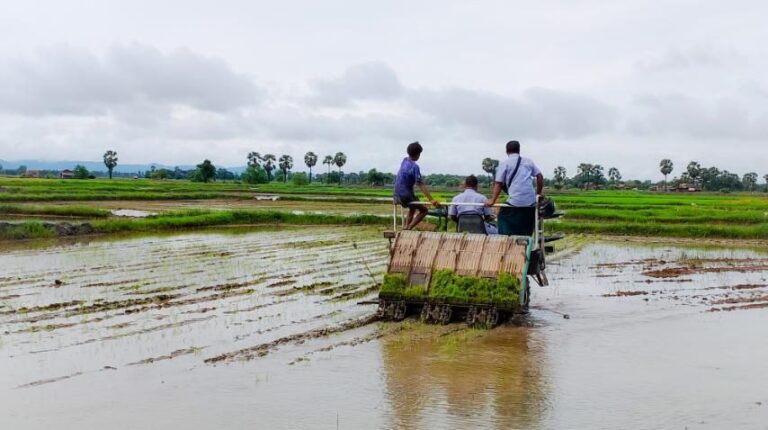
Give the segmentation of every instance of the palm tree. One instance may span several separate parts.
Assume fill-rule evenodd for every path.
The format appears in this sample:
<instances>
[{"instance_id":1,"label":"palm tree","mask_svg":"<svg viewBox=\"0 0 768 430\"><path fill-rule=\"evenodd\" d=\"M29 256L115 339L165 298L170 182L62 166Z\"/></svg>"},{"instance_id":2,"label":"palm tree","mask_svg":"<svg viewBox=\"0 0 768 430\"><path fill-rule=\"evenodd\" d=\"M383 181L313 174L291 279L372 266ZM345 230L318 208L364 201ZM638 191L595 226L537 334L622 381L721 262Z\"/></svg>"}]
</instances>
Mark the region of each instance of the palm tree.
<instances>
[{"instance_id":1,"label":"palm tree","mask_svg":"<svg viewBox=\"0 0 768 430\"><path fill-rule=\"evenodd\" d=\"M104 163L108 170L109 179L112 179L113 174L113 170L116 166L118 161L117 152L109 150L104 153L103 158Z\"/></svg>"},{"instance_id":2,"label":"palm tree","mask_svg":"<svg viewBox=\"0 0 768 430\"><path fill-rule=\"evenodd\" d=\"M567 177L567 173L566 169L562 166L559 166L554 169L554 180L556 188L560 189L563 188L564 183Z\"/></svg>"},{"instance_id":3,"label":"palm tree","mask_svg":"<svg viewBox=\"0 0 768 430\"><path fill-rule=\"evenodd\" d=\"M593 171L594 167L594 165L587 163L580 163L577 168L578 174L582 176L586 176L585 189L589 189L590 183L590 177Z\"/></svg>"},{"instance_id":4,"label":"palm tree","mask_svg":"<svg viewBox=\"0 0 768 430\"><path fill-rule=\"evenodd\" d=\"M287 171L291 169L293 166L293 160L291 156L287 155L281 155L279 159L279 166L280 168L283 172L284 179L284 183L287 182Z\"/></svg>"},{"instance_id":5,"label":"palm tree","mask_svg":"<svg viewBox=\"0 0 768 430\"><path fill-rule=\"evenodd\" d=\"M660 167L660 171L664 176L664 188L666 192L667 190L667 177L673 170L673 163L671 160L667 159L662 159L659 165Z\"/></svg>"},{"instance_id":6,"label":"palm tree","mask_svg":"<svg viewBox=\"0 0 768 430\"><path fill-rule=\"evenodd\" d=\"M493 179L496 175L496 172L500 161L494 159L488 158L482 159L482 167L485 172L489 174L489 187L491 186Z\"/></svg>"},{"instance_id":7,"label":"palm tree","mask_svg":"<svg viewBox=\"0 0 768 430\"><path fill-rule=\"evenodd\" d=\"M750 172L743 175L742 182L748 191L752 191L757 183L758 178L758 174L754 172Z\"/></svg>"},{"instance_id":8,"label":"palm tree","mask_svg":"<svg viewBox=\"0 0 768 430\"><path fill-rule=\"evenodd\" d=\"M697 183L701 174L702 169L700 164L695 161L691 161L687 166L686 171L690 179L695 187Z\"/></svg>"},{"instance_id":9,"label":"palm tree","mask_svg":"<svg viewBox=\"0 0 768 430\"><path fill-rule=\"evenodd\" d=\"M276 159L275 155L271 154L266 154L260 159L264 162L263 167L267 174L268 181L272 181L271 173L275 168L275 163Z\"/></svg>"},{"instance_id":10,"label":"palm tree","mask_svg":"<svg viewBox=\"0 0 768 430\"><path fill-rule=\"evenodd\" d=\"M305 154L304 159L305 164L308 166L309 170L309 183L313 182L312 181L312 168L316 165L318 158L318 157L315 153L310 151Z\"/></svg>"},{"instance_id":11,"label":"palm tree","mask_svg":"<svg viewBox=\"0 0 768 430\"><path fill-rule=\"evenodd\" d=\"M247 160L248 160L247 164L251 167L258 167L263 160L263 157L257 152L250 152L247 156Z\"/></svg>"},{"instance_id":12,"label":"palm tree","mask_svg":"<svg viewBox=\"0 0 768 430\"><path fill-rule=\"evenodd\" d=\"M592 180L595 185L595 188L605 181L604 173L604 167L598 164L594 164L591 170L591 174Z\"/></svg>"},{"instance_id":13,"label":"palm tree","mask_svg":"<svg viewBox=\"0 0 768 430\"><path fill-rule=\"evenodd\" d=\"M611 167L608 172L608 175L609 179L614 186L622 179L622 177L618 169L614 167Z\"/></svg>"},{"instance_id":14,"label":"palm tree","mask_svg":"<svg viewBox=\"0 0 768 430\"><path fill-rule=\"evenodd\" d=\"M327 183L330 183L330 178L331 166L332 164L333 166L334 160L333 156L329 155L328 155L324 157L323 164L327 164L328 166L328 174Z\"/></svg>"},{"instance_id":15,"label":"palm tree","mask_svg":"<svg viewBox=\"0 0 768 430\"><path fill-rule=\"evenodd\" d=\"M345 154L341 152L337 152L334 157L333 160L333 164L335 164L339 169L339 185L341 185L342 181L342 173L341 169L344 164L346 163L347 159L346 155Z\"/></svg>"}]
</instances>

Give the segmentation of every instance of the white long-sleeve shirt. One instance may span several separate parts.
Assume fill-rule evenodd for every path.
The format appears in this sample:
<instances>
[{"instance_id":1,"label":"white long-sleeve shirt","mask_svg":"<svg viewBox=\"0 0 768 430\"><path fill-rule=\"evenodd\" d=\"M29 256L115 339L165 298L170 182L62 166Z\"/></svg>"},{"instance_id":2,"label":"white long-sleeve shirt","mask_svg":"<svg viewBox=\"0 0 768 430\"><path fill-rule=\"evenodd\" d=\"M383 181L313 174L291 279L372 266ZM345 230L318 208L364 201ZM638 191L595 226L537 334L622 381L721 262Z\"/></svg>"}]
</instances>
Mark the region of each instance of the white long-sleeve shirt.
<instances>
[{"instance_id":1,"label":"white long-sleeve shirt","mask_svg":"<svg viewBox=\"0 0 768 430\"><path fill-rule=\"evenodd\" d=\"M485 216L492 215L490 208L482 206L473 206L451 205L449 208L449 216L458 216L459 214L474 213ZM463 192L452 199L452 203L485 203L487 199L486 197L475 190L471 188L468 188Z\"/></svg>"}]
</instances>

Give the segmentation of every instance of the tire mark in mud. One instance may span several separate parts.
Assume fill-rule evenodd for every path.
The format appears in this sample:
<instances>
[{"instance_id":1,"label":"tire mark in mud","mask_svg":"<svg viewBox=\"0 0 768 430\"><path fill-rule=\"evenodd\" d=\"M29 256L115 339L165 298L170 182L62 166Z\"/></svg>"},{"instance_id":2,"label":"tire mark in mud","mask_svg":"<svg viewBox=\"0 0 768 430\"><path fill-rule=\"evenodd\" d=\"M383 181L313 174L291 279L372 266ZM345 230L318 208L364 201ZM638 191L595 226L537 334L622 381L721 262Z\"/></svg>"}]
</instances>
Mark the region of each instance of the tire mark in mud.
<instances>
[{"instance_id":1,"label":"tire mark in mud","mask_svg":"<svg viewBox=\"0 0 768 430\"><path fill-rule=\"evenodd\" d=\"M618 291L614 293L607 293L602 295L602 297L621 297L628 296L647 295L653 293L648 291L636 290L638 291Z\"/></svg>"},{"instance_id":2,"label":"tire mark in mud","mask_svg":"<svg viewBox=\"0 0 768 430\"><path fill-rule=\"evenodd\" d=\"M195 354L208 347L207 346L199 347L193 346L192 347L176 350L166 355L156 357L152 357L148 358L135 362L127 363L126 366L131 366L147 364L151 364L158 361L170 360L183 355Z\"/></svg>"},{"instance_id":3,"label":"tire mark in mud","mask_svg":"<svg viewBox=\"0 0 768 430\"><path fill-rule=\"evenodd\" d=\"M30 313L52 311L83 305L81 304L85 303L81 300L73 300L67 302L51 303L51 304L28 307L22 307L6 311L0 312L0 315L27 314ZM33 322L35 321L23 320L18 321L10 321L11 323L16 322Z\"/></svg>"},{"instance_id":4,"label":"tire mark in mud","mask_svg":"<svg viewBox=\"0 0 768 430\"><path fill-rule=\"evenodd\" d=\"M80 288L92 288L97 287L116 286L126 284L134 284L139 283L143 280L139 279L130 279L126 280L118 280L112 281L96 282L80 285Z\"/></svg>"},{"instance_id":5,"label":"tire mark in mud","mask_svg":"<svg viewBox=\"0 0 768 430\"><path fill-rule=\"evenodd\" d=\"M325 301L330 302L335 302L346 301L350 300L357 299L370 295L379 290L380 285L378 284L370 285L366 288L356 289L357 290L342 293L330 298Z\"/></svg>"},{"instance_id":6,"label":"tire mark in mud","mask_svg":"<svg viewBox=\"0 0 768 430\"><path fill-rule=\"evenodd\" d=\"M708 312L714 312L729 311L740 310L759 309L768 308L768 302L761 303L754 303L738 306L721 307L721 308L714 307L709 309Z\"/></svg>"},{"instance_id":7,"label":"tire mark in mud","mask_svg":"<svg viewBox=\"0 0 768 430\"><path fill-rule=\"evenodd\" d=\"M282 337L267 343L257 345L228 353L221 354L204 360L205 364L215 364L223 362L242 361L246 361L265 356L286 344L300 344L308 340L323 337L357 328L371 323L378 320L378 316L374 314L359 318L353 319L332 327L324 327Z\"/></svg>"},{"instance_id":8,"label":"tire mark in mud","mask_svg":"<svg viewBox=\"0 0 768 430\"><path fill-rule=\"evenodd\" d=\"M752 265L748 266L735 266L713 267L692 267L684 266L659 269L646 271L642 273L645 276L657 278L674 278L685 275L709 273L714 273L737 272L742 273L768 271L768 265Z\"/></svg>"},{"instance_id":9,"label":"tire mark in mud","mask_svg":"<svg viewBox=\"0 0 768 430\"><path fill-rule=\"evenodd\" d=\"M69 379L79 376L87 374L97 373L110 370L117 370L115 367L107 365L98 370L85 372L86 371L80 371L67 375L57 377L38 380L28 383L23 384L15 387L17 389L30 388L48 384L58 382Z\"/></svg>"},{"instance_id":10,"label":"tire mark in mud","mask_svg":"<svg viewBox=\"0 0 768 430\"><path fill-rule=\"evenodd\" d=\"M712 305L731 304L747 303L762 302L768 302L768 295L761 296L746 297L732 298L728 298L720 300L710 302Z\"/></svg>"},{"instance_id":11,"label":"tire mark in mud","mask_svg":"<svg viewBox=\"0 0 768 430\"><path fill-rule=\"evenodd\" d=\"M136 335L144 334L175 328L181 327L201 322L210 320L216 317L215 314L207 317L190 319L178 322L163 324L147 328L132 331L108 336L97 338L93 338L83 341L77 342L62 346L52 350L54 351L59 351L63 349L97 342L101 342L123 338ZM50 352L51 350L43 350L41 351L31 351L30 354L35 354L45 352Z\"/></svg>"},{"instance_id":12,"label":"tire mark in mud","mask_svg":"<svg viewBox=\"0 0 768 430\"><path fill-rule=\"evenodd\" d=\"M82 372L75 372L75 373L68 375L57 377L39 380L17 386L16 389L27 388L33 387L65 380L85 374Z\"/></svg>"},{"instance_id":13,"label":"tire mark in mud","mask_svg":"<svg viewBox=\"0 0 768 430\"><path fill-rule=\"evenodd\" d=\"M83 307L81 301L49 304L40 308L45 308L49 307L53 309L69 308L74 307L61 312L45 314L9 321L9 323L37 322L62 317L68 317L107 311L122 311L117 315L126 315L156 309L190 305L213 301L235 296L252 294L256 290L250 289L244 290L234 290L216 294L179 300L177 300L190 294L164 294L138 299L130 299L106 302L97 302ZM14 314L31 312L18 310L0 312L0 314ZM82 306L78 308L73 306Z\"/></svg>"},{"instance_id":14,"label":"tire mark in mud","mask_svg":"<svg viewBox=\"0 0 768 430\"><path fill-rule=\"evenodd\" d=\"M386 336L393 335L406 329L406 325L401 324L394 326L390 326L386 329L380 328L370 334L363 336L359 336L349 340L337 342L308 352L287 363L289 365L293 365L300 362L309 361L309 357L318 353L328 352L334 349L346 346L352 347L380 339Z\"/></svg>"},{"instance_id":15,"label":"tire mark in mud","mask_svg":"<svg viewBox=\"0 0 768 430\"><path fill-rule=\"evenodd\" d=\"M286 323L271 327L257 330L253 332L238 335L234 337L234 341L237 342L247 338L254 335L259 335L271 332L289 326L302 324L316 320L327 318L340 314L343 311L337 310L330 312L306 318L299 320L294 320ZM277 314L278 316L281 314Z\"/></svg>"},{"instance_id":16,"label":"tire mark in mud","mask_svg":"<svg viewBox=\"0 0 768 430\"><path fill-rule=\"evenodd\" d=\"M704 289L719 289L742 290L746 290L757 289L768 288L768 284L737 284L739 285L728 286L712 287L708 287Z\"/></svg>"},{"instance_id":17,"label":"tire mark in mud","mask_svg":"<svg viewBox=\"0 0 768 430\"><path fill-rule=\"evenodd\" d=\"M248 312L280 304L288 303L289 302L295 301L298 299L292 299L288 300L284 300L279 302L272 302L264 304L255 305L247 308L231 310L227 311L223 311L223 314L227 314L229 315L241 313Z\"/></svg>"},{"instance_id":18,"label":"tire mark in mud","mask_svg":"<svg viewBox=\"0 0 768 430\"><path fill-rule=\"evenodd\" d=\"M304 294L316 292L318 290L332 285L332 283L328 281L323 281L321 282L316 282L311 284L300 286L296 286L289 289L273 292L272 295L282 297L295 294L304 293Z\"/></svg>"}]
</instances>

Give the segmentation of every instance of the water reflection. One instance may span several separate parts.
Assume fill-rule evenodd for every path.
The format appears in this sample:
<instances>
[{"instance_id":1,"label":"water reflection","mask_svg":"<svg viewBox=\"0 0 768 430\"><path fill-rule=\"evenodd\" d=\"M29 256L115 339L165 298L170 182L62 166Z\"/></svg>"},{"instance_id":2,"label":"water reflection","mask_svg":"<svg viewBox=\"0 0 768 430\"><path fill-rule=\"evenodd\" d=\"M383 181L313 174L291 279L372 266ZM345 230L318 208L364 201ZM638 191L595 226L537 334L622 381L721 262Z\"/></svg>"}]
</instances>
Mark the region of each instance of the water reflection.
<instances>
[{"instance_id":1,"label":"water reflection","mask_svg":"<svg viewBox=\"0 0 768 430\"><path fill-rule=\"evenodd\" d=\"M446 328L431 326L420 326L382 341L382 350L387 399L390 405L390 427L407 429L416 428L469 428L476 427L506 429L513 428L529 428L538 426L547 403L548 391L544 372L545 350L534 329L523 327L506 327L488 331L463 329L446 334Z\"/></svg>"}]
</instances>

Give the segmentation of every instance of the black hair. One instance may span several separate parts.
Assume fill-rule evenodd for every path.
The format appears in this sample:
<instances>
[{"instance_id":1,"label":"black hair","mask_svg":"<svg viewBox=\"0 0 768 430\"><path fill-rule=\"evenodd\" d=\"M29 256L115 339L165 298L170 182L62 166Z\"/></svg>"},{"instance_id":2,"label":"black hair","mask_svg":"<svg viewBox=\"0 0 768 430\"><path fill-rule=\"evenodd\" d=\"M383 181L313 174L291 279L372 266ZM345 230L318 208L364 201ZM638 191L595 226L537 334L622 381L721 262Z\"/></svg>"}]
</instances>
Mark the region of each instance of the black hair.
<instances>
[{"instance_id":1,"label":"black hair","mask_svg":"<svg viewBox=\"0 0 768 430\"><path fill-rule=\"evenodd\" d=\"M414 158L420 156L423 150L422 146L417 142L413 142L407 146L407 153L410 157Z\"/></svg>"},{"instance_id":2,"label":"black hair","mask_svg":"<svg viewBox=\"0 0 768 430\"><path fill-rule=\"evenodd\" d=\"M476 176L475 175L471 175L465 178L465 185L466 187L475 188L478 186L478 180Z\"/></svg>"},{"instance_id":3,"label":"black hair","mask_svg":"<svg viewBox=\"0 0 768 430\"><path fill-rule=\"evenodd\" d=\"M508 154L512 154L514 153L519 154L520 152L520 144L519 142L515 140L510 140L506 145L506 153Z\"/></svg>"}]
</instances>

